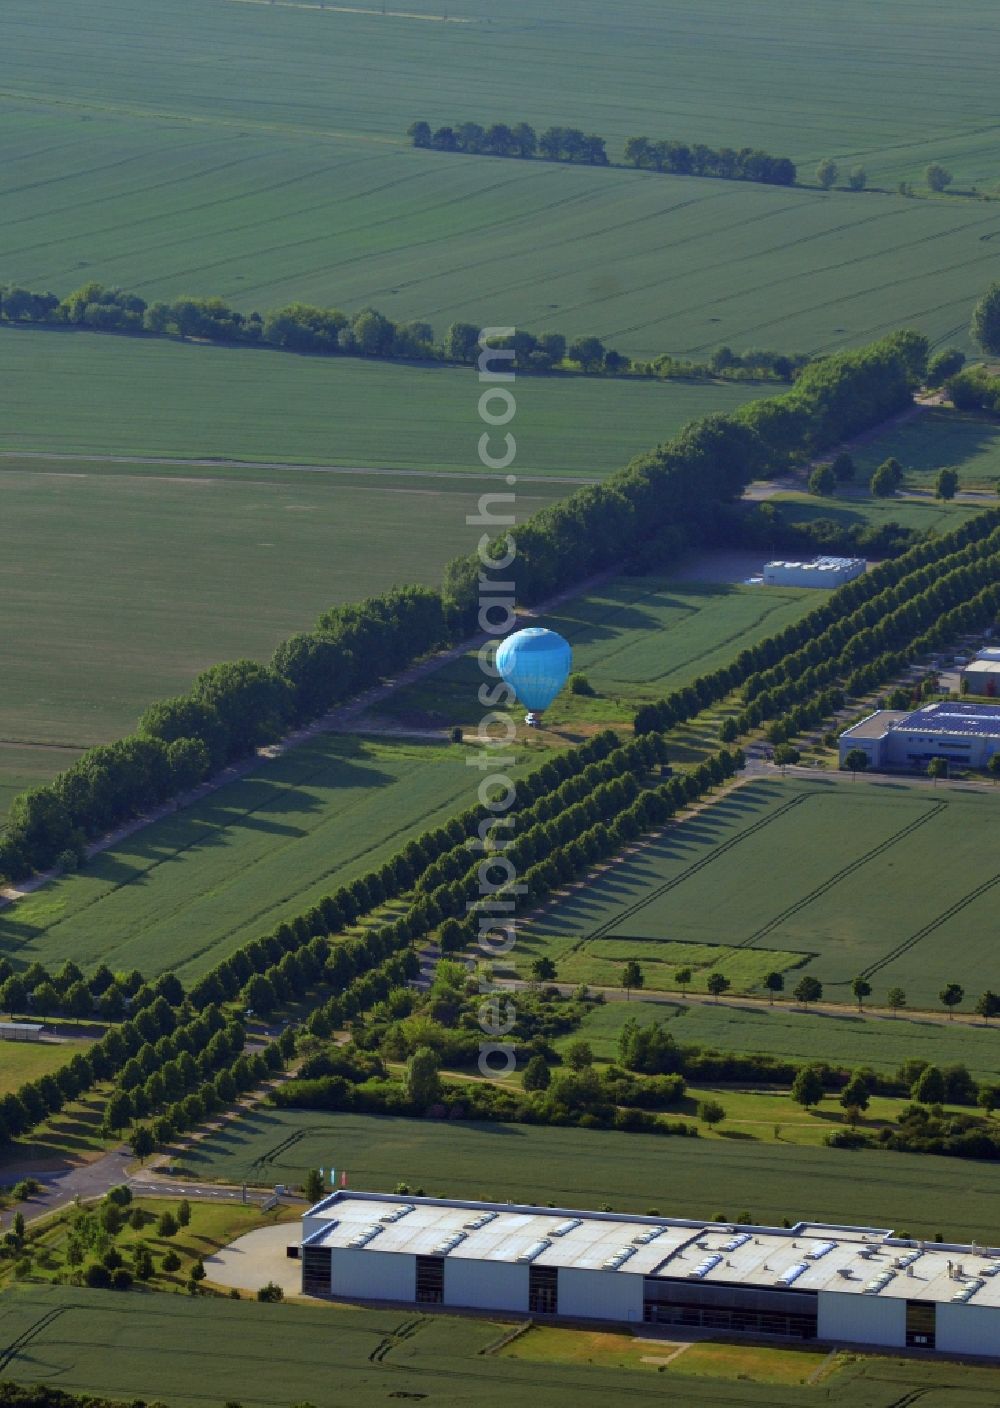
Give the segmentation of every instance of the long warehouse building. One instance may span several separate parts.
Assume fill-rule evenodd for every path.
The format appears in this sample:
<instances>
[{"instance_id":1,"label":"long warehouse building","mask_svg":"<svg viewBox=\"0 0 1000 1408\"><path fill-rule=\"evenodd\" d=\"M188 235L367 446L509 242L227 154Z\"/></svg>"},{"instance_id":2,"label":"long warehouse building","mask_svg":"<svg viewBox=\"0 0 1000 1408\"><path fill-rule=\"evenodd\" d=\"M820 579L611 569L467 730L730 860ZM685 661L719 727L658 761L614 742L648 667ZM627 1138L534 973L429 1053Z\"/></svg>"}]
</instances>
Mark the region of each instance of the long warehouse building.
<instances>
[{"instance_id":1,"label":"long warehouse building","mask_svg":"<svg viewBox=\"0 0 1000 1408\"><path fill-rule=\"evenodd\" d=\"M307 1295L633 1324L643 1323L745 1334L987 1356L1000 1354L1000 1249L919 1242L884 1229L802 1223L788 1229L716 1224L680 1219L340 1190L311 1208L303 1218L300 1248L303 1293Z\"/></svg>"}]
</instances>

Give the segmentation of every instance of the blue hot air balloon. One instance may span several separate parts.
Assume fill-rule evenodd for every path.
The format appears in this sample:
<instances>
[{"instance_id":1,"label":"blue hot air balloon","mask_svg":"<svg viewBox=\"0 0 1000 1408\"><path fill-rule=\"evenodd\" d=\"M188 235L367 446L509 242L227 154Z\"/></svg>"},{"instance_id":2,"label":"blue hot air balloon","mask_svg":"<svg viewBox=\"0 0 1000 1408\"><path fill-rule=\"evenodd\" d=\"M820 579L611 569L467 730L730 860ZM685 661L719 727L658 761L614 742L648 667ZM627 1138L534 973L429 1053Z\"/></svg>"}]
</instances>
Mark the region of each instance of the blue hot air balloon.
<instances>
[{"instance_id":1,"label":"blue hot air balloon","mask_svg":"<svg viewBox=\"0 0 1000 1408\"><path fill-rule=\"evenodd\" d=\"M548 629L533 627L520 630L505 638L497 650L496 663L500 675L513 689L518 699L530 713L537 714L548 708L563 687L570 671L572 658L571 646L559 634Z\"/></svg>"}]
</instances>

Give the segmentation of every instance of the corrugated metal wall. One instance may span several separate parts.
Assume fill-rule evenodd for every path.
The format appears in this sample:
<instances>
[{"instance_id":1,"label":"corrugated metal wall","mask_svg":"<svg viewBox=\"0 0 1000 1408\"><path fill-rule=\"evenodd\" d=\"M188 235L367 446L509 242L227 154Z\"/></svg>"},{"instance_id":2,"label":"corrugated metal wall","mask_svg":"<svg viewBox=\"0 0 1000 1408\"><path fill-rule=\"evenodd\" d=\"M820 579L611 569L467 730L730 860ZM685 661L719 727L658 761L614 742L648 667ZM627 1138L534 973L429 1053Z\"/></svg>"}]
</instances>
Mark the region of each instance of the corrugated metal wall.
<instances>
[{"instance_id":1,"label":"corrugated metal wall","mask_svg":"<svg viewBox=\"0 0 1000 1408\"><path fill-rule=\"evenodd\" d=\"M413 1302L415 1298L416 1264L414 1255L400 1253L380 1252L366 1248L334 1248L332 1252L332 1290L335 1295L365 1299L381 1299Z\"/></svg>"},{"instance_id":2,"label":"corrugated metal wall","mask_svg":"<svg viewBox=\"0 0 1000 1408\"><path fill-rule=\"evenodd\" d=\"M853 1292L820 1291L818 1297L818 1338L841 1343L865 1343L887 1347L905 1347L905 1321L906 1301L901 1298L885 1298Z\"/></svg>"},{"instance_id":3,"label":"corrugated metal wall","mask_svg":"<svg viewBox=\"0 0 1000 1408\"><path fill-rule=\"evenodd\" d=\"M486 1262L457 1257L447 1257L445 1265L445 1304L492 1310L508 1310L526 1313L528 1309L529 1266L499 1262Z\"/></svg>"}]
</instances>

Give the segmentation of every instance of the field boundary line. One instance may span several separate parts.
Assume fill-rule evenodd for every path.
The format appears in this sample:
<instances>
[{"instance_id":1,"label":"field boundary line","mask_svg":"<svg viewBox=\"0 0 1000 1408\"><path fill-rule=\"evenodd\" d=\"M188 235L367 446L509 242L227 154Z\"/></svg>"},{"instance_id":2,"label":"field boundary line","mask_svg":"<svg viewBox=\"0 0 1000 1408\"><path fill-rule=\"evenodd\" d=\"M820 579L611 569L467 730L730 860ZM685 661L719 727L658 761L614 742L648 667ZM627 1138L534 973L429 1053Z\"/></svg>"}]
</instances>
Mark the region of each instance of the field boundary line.
<instances>
[{"instance_id":1,"label":"field boundary line","mask_svg":"<svg viewBox=\"0 0 1000 1408\"><path fill-rule=\"evenodd\" d=\"M741 942L733 946L737 950L751 947L760 939L766 936L787 919L796 914L844 880L909 836L949 807L947 802L939 802L931 807L928 811L903 827L877 846L843 867L810 892L801 897Z\"/></svg>"},{"instance_id":2,"label":"field boundary line","mask_svg":"<svg viewBox=\"0 0 1000 1408\"><path fill-rule=\"evenodd\" d=\"M627 907L586 936L588 941L605 937L609 929L634 916L647 906L702 870L713 861L733 848L749 837L772 823L816 794L810 791L788 801L771 814L759 819L719 846L689 865L684 870L653 890L644 898Z\"/></svg>"},{"instance_id":3,"label":"field boundary line","mask_svg":"<svg viewBox=\"0 0 1000 1408\"><path fill-rule=\"evenodd\" d=\"M997 873L954 903L934 919L926 924L891 950L879 960L862 971L861 976L867 979L900 957L976 900L1000 884L1000 873Z\"/></svg>"}]
</instances>

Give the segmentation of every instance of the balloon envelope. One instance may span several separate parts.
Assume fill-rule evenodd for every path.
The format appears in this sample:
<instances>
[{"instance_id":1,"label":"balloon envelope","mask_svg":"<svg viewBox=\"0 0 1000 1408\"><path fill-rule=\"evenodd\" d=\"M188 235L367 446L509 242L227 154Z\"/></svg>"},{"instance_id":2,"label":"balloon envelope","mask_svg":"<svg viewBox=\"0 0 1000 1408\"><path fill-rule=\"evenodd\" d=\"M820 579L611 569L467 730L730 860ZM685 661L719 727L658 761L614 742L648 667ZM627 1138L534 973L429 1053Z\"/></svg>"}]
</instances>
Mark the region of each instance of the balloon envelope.
<instances>
[{"instance_id":1,"label":"balloon envelope","mask_svg":"<svg viewBox=\"0 0 1000 1408\"><path fill-rule=\"evenodd\" d=\"M564 685L571 667L572 653L569 644L556 632L541 628L525 628L507 637L497 649L496 662L500 675L514 690L518 699L530 712L541 712L549 707Z\"/></svg>"}]
</instances>

